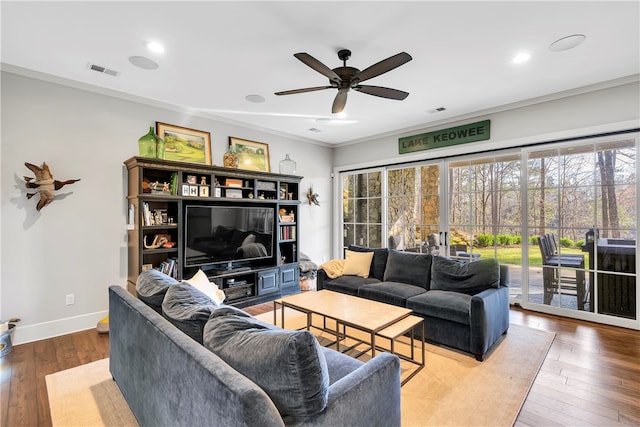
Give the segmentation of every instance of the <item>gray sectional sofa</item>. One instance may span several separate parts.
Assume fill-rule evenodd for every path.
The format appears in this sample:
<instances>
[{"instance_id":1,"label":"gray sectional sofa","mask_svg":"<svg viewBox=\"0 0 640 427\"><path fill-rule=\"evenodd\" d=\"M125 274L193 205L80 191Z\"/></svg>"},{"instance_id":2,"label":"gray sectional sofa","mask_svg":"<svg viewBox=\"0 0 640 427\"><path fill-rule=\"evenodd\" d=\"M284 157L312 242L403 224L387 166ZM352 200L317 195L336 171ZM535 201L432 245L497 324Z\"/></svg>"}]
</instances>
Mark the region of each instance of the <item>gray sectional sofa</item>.
<instances>
[{"instance_id":1,"label":"gray sectional sofa","mask_svg":"<svg viewBox=\"0 0 640 427\"><path fill-rule=\"evenodd\" d=\"M373 249L352 245L347 249L356 252L374 252L368 277L344 275L330 279L324 269L318 269L318 289L326 289L409 308L417 315L425 318L425 340L473 354L481 362L487 352L509 328L509 293L508 288L509 274L507 266L499 265L495 259L482 259L473 261L454 259L426 254L403 252L387 248Z\"/></svg>"},{"instance_id":2,"label":"gray sectional sofa","mask_svg":"<svg viewBox=\"0 0 640 427\"><path fill-rule=\"evenodd\" d=\"M286 331L255 319L239 309L224 304L217 306L202 298L202 294L187 283L178 283L157 272L144 272L137 286L141 298L137 298L118 285L109 287L110 339L110 371L140 425L169 426L270 426L297 425L320 426L348 425L353 426L400 426L400 367L398 356L382 353L365 363L320 345L309 331Z\"/></svg>"}]
</instances>

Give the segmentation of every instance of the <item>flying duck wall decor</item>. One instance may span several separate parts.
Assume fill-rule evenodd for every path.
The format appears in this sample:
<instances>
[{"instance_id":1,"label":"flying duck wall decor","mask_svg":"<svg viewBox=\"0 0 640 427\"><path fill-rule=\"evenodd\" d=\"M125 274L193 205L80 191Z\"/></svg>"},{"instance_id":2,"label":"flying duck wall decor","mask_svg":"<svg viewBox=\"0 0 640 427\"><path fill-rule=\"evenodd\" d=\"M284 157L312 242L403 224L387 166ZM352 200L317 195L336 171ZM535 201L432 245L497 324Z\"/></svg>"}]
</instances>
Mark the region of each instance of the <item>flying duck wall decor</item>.
<instances>
[{"instance_id":1,"label":"flying duck wall decor","mask_svg":"<svg viewBox=\"0 0 640 427\"><path fill-rule=\"evenodd\" d=\"M35 174L35 178L24 176L26 188L31 189L35 189L37 193L27 193L26 195L27 199L31 199L34 195L39 194L40 198L36 207L37 211L39 211L45 206L52 202L55 196L54 191L58 190L65 185L74 183L81 180L79 179L74 179L62 181L54 180L49 168L44 161L41 167L25 161L25 166Z\"/></svg>"}]
</instances>

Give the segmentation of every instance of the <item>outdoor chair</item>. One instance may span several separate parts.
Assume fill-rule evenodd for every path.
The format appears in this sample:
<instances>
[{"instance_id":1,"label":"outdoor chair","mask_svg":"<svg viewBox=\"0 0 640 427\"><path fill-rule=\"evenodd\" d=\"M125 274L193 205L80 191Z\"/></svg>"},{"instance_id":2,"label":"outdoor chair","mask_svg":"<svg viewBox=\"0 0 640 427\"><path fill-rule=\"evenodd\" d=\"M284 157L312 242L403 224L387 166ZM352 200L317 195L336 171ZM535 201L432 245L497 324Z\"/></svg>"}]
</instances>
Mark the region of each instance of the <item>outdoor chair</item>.
<instances>
[{"instance_id":1,"label":"outdoor chair","mask_svg":"<svg viewBox=\"0 0 640 427\"><path fill-rule=\"evenodd\" d=\"M577 300L577 306L579 310L584 310L584 304L587 298L586 291L584 255L576 254L558 254L554 235L550 234L547 234L538 236L538 243L542 257L543 271L543 280L544 304L550 305L554 295L566 295L575 296ZM574 271L573 275L562 274L564 269L570 269Z\"/></svg>"}]
</instances>

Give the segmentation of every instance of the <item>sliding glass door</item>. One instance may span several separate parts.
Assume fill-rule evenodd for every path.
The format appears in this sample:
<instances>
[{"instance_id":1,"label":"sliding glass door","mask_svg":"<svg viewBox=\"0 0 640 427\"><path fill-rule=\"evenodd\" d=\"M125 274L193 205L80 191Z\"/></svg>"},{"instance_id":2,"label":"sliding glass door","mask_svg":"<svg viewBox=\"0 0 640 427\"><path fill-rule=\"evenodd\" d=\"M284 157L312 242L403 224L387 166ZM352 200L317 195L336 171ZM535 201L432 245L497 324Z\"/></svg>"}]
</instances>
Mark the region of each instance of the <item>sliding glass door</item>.
<instances>
[{"instance_id":1,"label":"sliding glass door","mask_svg":"<svg viewBox=\"0 0 640 427\"><path fill-rule=\"evenodd\" d=\"M530 265L528 271L528 303L632 319L636 319L636 251L637 221L636 138L609 138L597 143L568 144L562 147L527 151L527 184L529 255Z\"/></svg>"},{"instance_id":2,"label":"sliding glass door","mask_svg":"<svg viewBox=\"0 0 640 427\"><path fill-rule=\"evenodd\" d=\"M464 261L495 258L510 269L510 294L513 301L528 308L625 326L637 327L638 290L636 272L637 204L637 133L598 139L594 138L542 145L486 155L462 156L455 158L341 173L342 248L354 244L454 257Z\"/></svg>"},{"instance_id":3,"label":"sliding glass door","mask_svg":"<svg viewBox=\"0 0 640 427\"><path fill-rule=\"evenodd\" d=\"M448 238L450 246L449 255L464 259L497 258L500 263L508 265L510 269L511 289L512 298L522 294L521 270L522 266L522 222L521 161L520 154L509 154L500 156L478 157L466 160L453 160L448 163Z\"/></svg>"}]
</instances>

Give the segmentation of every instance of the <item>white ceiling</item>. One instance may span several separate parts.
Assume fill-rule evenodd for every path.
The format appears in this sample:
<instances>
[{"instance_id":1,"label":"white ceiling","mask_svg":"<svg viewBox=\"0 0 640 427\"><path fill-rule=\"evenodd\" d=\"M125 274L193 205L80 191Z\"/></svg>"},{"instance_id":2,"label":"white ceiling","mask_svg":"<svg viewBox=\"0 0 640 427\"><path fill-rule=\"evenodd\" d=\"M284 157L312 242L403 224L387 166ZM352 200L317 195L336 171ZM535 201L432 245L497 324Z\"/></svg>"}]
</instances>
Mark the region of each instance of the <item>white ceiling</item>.
<instances>
[{"instance_id":1,"label":"white ceiling","mask_svg":"<svg viewBox=\"0 0 640 427\"><path fill-rule=\"evenodd\" d=\"M182 107L188 111L325 144L348 143L386 134L404 132L547 95L619 79L636 81L640 72L640 5L639 1L497 2L424 1L290 2L257 1L201 2L20 2L2 1L2 66L8 71L44 73L108 90ZM331 68L342 66L336 52L343 47L352 50L352 56L347 65L362 69L404 50L414 59L390 72L367 81L370 85L385 86L411 92L405 101L389 100L351 91L345 109L349 123L317 122L332 117L331 108L336 89L275 97L274 92L329 84L327 79L292 56L305 51ZM572 34L586 34L586 42L571 50L554 53L547 48L553 41ZM150 72L132 65L127 58L138 55L157 61L159 68ZM153 54L144 47L147 41L159 41L166 46L165 54ZM120 72L116 77L88 70L89 62ZM531 61L517 66L509 61L520 51L531 53ZM264 96L264 103L249 103L244 97L252 94ZM445 106L446 111L434 114L428 111Z\"/></svg>"}]
</instances>

